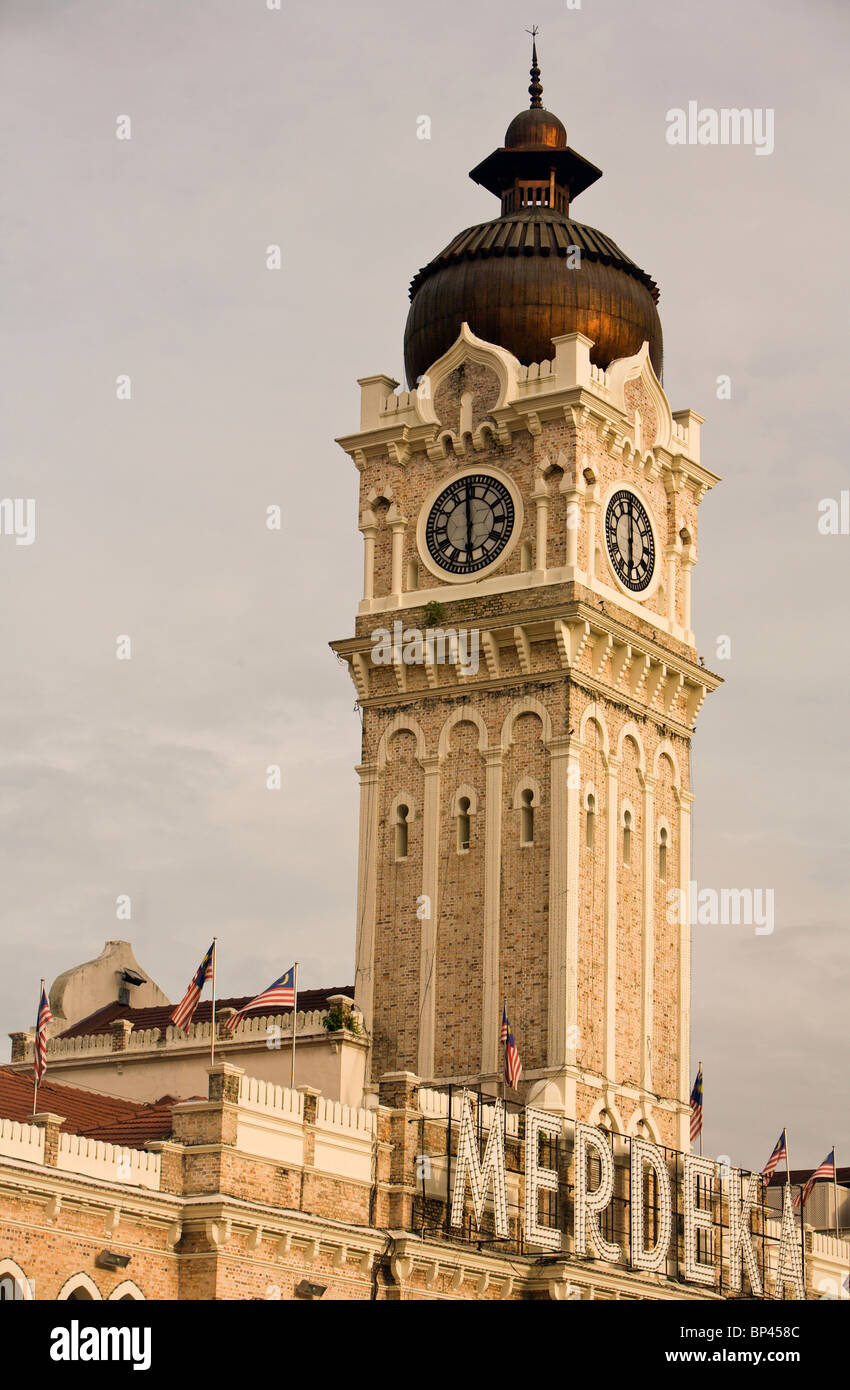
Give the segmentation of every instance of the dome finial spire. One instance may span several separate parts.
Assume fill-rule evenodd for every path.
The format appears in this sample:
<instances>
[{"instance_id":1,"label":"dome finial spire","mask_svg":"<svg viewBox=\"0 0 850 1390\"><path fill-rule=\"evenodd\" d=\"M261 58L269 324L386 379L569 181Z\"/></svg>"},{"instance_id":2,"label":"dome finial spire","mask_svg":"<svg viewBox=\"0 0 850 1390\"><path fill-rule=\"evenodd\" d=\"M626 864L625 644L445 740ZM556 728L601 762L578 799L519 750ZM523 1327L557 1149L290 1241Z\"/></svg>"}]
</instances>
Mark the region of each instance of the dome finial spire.
<instances>
[{"instance_id":1,"label":"dome finial spire","mask_svg":"<svg viewBox=\"0 0 850 1390\"><path fill-rule=\"evenodd\" d=\"M531 82L528 89L531 98L530 109L542 109L542 85L540 81L540 70L538 63L536 48L536 37L539 31L538 26L533 25L531 29L526 31L532 36L532 65L530 70Z\"/></svg>"}]
</instances>

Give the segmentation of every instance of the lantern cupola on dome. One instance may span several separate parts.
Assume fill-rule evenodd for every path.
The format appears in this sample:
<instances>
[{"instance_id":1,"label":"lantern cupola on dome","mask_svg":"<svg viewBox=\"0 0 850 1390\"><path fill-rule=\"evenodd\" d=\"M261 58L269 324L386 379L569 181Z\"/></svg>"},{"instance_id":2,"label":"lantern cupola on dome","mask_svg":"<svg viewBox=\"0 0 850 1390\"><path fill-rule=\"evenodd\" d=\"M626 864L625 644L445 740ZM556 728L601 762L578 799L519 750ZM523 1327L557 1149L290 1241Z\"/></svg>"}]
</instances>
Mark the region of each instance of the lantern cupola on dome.
<instances>
[{"instance_id":1,"label":"lantern cupola on dome","mask_svg":"<svg viewBox=\"0 0 850 1390\"><path fill-rule=\"evenodd\" d=\"M525 365L552 357L552 338L579 331L592 340L591 360L604 369L616 358L635 354L647 340L653 368L660 377L662 365L662 330L656 306L659 293L654 281L605 234L570 219L570 202L602 176L601 170L569 147L564 124L543 106L535 36L533 41L529 108L519 113L508 126L504 143L471 171L470 178L501 199L501 216L465 230L414 277L410 287L411 304L405 331L405 363L409 386L413 386L455 341L464 320L476 336L508 349Z\"/></svg>"}]
</instances>

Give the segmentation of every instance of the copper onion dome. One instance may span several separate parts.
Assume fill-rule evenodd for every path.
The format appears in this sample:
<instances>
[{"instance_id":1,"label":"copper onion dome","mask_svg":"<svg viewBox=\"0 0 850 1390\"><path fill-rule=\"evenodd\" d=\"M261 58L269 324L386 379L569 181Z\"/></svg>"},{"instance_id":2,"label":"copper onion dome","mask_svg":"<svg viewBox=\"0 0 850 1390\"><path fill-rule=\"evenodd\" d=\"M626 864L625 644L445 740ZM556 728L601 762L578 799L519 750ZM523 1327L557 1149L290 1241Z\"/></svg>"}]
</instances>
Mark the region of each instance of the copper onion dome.
<instances>
[{"instance_id":1,"label":"copper onion dome","mask_svg":"<svg viewBox=\"0 0 850 1390\"><path fill-rule=\"evenodd\" d=\"M601 171L570 148L562 121L542 107L540 74L533 42L529 109L516 116L506 131L505 144L472 170L469 177L501 198L501 217L466 229L412 279L410 290L411 305L405 330L405 368L412 388L456 339L464 320L476 336L509 349L524 365L553 357L552 338L579 330L595 342L590 356L595 364L604 368L617 358L636 353L646 339L654 369L660 378L663 352L661 324L656 307L659 294L656 284L606 235L569 217L570 201L601 176Z\"/></svg>"}]
</instances>

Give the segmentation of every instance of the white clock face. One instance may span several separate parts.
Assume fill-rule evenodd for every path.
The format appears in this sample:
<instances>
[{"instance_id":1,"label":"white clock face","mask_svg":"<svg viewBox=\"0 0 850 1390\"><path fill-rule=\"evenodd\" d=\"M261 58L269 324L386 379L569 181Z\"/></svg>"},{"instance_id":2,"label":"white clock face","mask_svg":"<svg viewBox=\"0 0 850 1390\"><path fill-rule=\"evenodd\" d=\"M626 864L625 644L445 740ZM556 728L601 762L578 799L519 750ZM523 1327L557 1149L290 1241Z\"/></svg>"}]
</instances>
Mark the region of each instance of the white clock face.
<instances>
[{"instance_id":1,"label":"white clock face","mask_svg":"<svg viewBox=\"0 0 850 1390\"><path fill-rule=\"evenodd\" d=\"M652 580L655 563L655 542L651 523L645 507L638 497L627 489L620 489L613 494L608 503L605 524L606 544L613 569L623 586L635 593L644 591Z\"/></svg>"},{"instance_id":2,"label":"white clock face","mask_svg":"<svg viewBox=\"0 0 850 1390\"><path fill-rule=\"evenodd\" d=\"M441 491L429 510L425 526L424 539L431 560L448 574L461 576L475 574L493 564L504 551L514 531L515 509L511 492L503 482L489 474L475 473L457 477Z\"/></svg>"}]
</instances>

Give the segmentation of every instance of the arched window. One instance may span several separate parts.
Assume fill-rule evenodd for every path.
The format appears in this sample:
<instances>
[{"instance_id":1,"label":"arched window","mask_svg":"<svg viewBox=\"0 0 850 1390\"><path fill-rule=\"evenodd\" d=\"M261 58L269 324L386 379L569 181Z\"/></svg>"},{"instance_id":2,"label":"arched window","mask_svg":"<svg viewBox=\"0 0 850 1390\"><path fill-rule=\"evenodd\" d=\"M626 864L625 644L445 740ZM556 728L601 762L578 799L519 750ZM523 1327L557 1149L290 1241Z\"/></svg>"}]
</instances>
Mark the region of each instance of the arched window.
<instances>
[{"instance_id":1,"label":"arched window","mask_svg":"<svg viewBox=\"0 0 850 1390\"><path fill-rule=\"evenodd\" d=\"M419 578L419 568L417 559L412 559L408 561L407 570L407 580L406 587L408 591L413 591L418 588Z\"/></svg>"},{"instance_id":2,"label":"arched window","mask_svg":"<svg viewBox=\"0 0 850 1390\"><path fill-rule=\"evenodd\" d=\"M658 876L661 881L665 881L667 876L667 861L668 839L668 832L666 828L662 827L659 834L658 867Z\"/></svg>"},{"instance_id":3,"label":"arched window","mask_svg":"<svg viewBox=\"0 0 850 1390\"><path fill-rule=\"evenodd\" d=\"M56 1296L57 1300L64 1301L91 1301L100 1300L102 1295L92 1279L84 1273L80 1272L70 1277L65 1283Z\"/></svg>"},{"instance_id":4,"label":"arched window","mask_svg":"<svg viewBox=\"0 0 850 1390\"><path fill-rule=\"evenodd\" d=\"M521 834L520 838L522 844L532 844L534 839L534 822L533 793L529 788L521 792Z\"/></svg>"},{"instance_id":5,"label":"arched window","mask_svg":"<svg viewBox=\"0 0 850 1390\"><path fill-rule=\"evenodd\" d=\"M587 797L586 808L586 847L592 849L594 845L595 833L596 804L594 794L590 793Z\"/></svg>"},{"instance_id":6,"label":"arched window","mask_svg":"<svg viewBox=\"0 0 850 1390\"><path fill-rule=\"evenodd\" d=\"M25 1275L23 1269L14 1261L7 1258L0 1261L0 1301L30 1301L34 1298L32 1285Z\"/></svg>"},{"instance_id":7,"label":"arched window","mask_svg":"<svg viewBox=\"0 0 850 1390\"><path fill-rule=\"evenodd\" d=\"M623 860L624 864L631 864L632 819L632 815L631 811L627 809L623 815Z\"/></svg>"},{"instance_id":8,"label":"arched window","mask_svg":"<svg viewBox=\"0 0 850 1390\"><path fill-rule=\"evenodd\" d=\"M409 807L401 803L397 808L395 830L395 854L396 860L405 860L408 855L408 825Z\"/></svg>"},{"instance_id":9,"label":"arched window","mask_svg":"<svg viewBox=\"0 0 850 1390\"><path fill-rule=\"evenodd\" d=\"M459 853L468 851L470 847L470 799L464 796L460 798L458 805L457 822L457 849Z\"/></svg>"},{"instance_id":10,"label":"arched window","mask_svg":"<svg viewBox=\"0 0 850 1390\"><path fill-rule=\"evenodd\" d=\"M146 1298L142 1291L134 1281L128 1280L116 1287L108 1297L112 1301L142 1301Z\"/></svg>"},{"instance_id":11,"label":"arched window","mask_svg":"<svg viewBox=\"0 0 850 1390\"><path fill-rule=\"evenodd\" d=\"M524 572L530 571L532 567L532 547L530 541L524 541L521 547L521 570Z\"/></svg>"}]
</instances>

